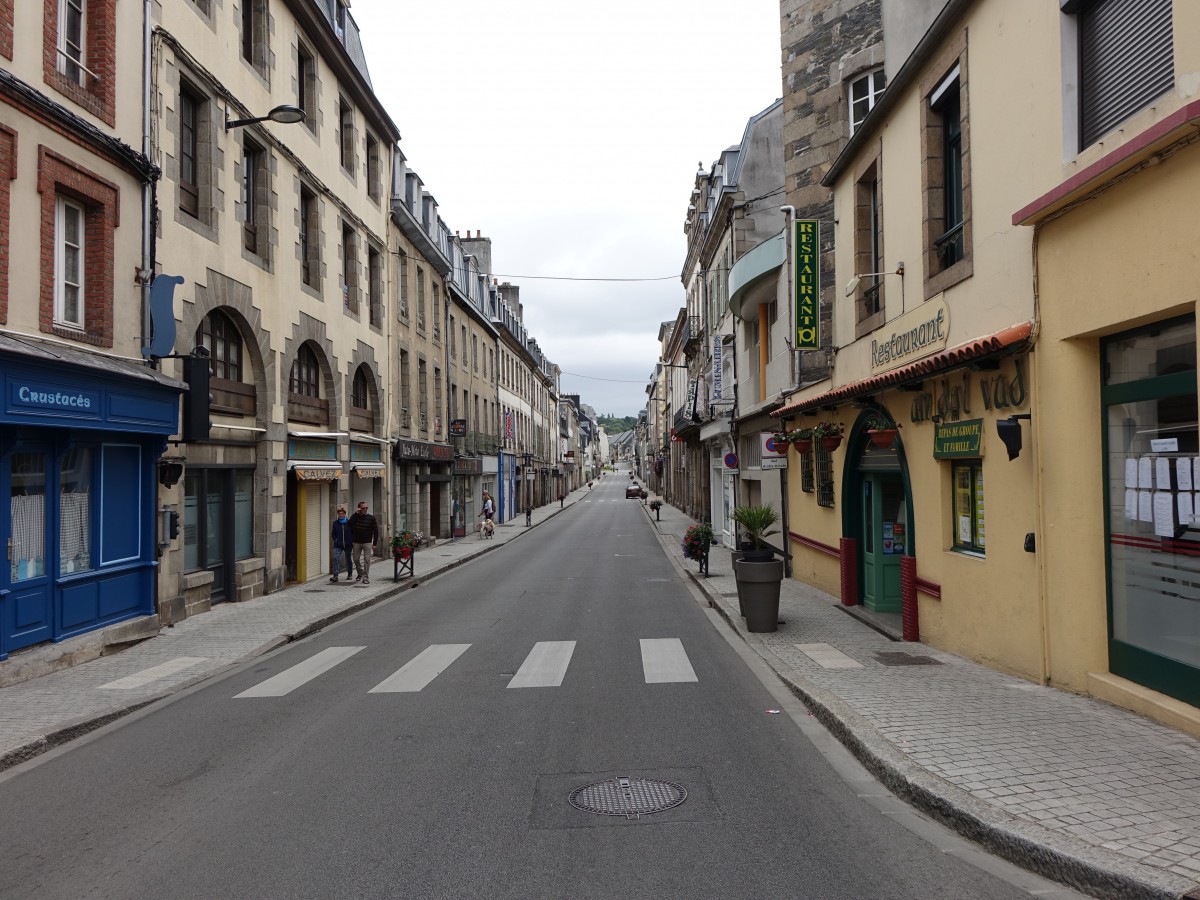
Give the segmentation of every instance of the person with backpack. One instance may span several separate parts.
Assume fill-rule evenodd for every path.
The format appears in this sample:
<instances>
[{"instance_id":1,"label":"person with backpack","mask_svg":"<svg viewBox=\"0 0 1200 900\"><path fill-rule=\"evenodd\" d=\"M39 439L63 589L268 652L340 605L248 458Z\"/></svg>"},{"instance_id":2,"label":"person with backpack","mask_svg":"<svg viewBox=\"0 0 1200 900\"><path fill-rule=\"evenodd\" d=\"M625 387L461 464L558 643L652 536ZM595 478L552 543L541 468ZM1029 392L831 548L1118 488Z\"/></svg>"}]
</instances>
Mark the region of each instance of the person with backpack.
<instances>
[{"instance_id":1,"label":"person with backpack","mask_svg":"<svg viewBox=\"0 0 1200 900\"><path fill-rule=\"evenodd\" d=\"M337 510L337 515L331 530L331 540L333 552L333 559L332 576L329 583L338 583L341 569L341 562L344 557L346 572L346 580L350 581L352 570L351 554L352 550L352 542L349 524L345 507L339 506Z\"/></svg>"},{"instance_id":2,"label":"person with backpack","mask_svg":"<svg viewBox=\"0 0 1200 900\"><path fill-rule=\"evenodd\" d=\"M352 542L352 554L357 574L356 581L364 586L369 584L369 572L371 560L378 541L379 527L375 517L368 512L368 504L364 501L360 501L356 512L348 521Z\"/></svg>"}]
</instances>

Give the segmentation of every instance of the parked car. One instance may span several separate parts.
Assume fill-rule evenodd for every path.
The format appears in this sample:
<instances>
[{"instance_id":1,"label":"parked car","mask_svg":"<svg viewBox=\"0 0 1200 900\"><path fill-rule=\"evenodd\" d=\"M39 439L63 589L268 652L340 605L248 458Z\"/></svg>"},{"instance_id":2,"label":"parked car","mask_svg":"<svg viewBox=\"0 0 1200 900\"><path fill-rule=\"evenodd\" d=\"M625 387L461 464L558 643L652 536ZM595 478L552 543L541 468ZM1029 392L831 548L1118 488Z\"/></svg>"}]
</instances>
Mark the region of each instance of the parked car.
<instances>
[{"instance_id":1,"label":"parked car","mask_svg":"<svg viewBox=\"0 0 1200 900\"><path fill-rule=\"evenodd\" d=\"M640 499L646 494L636 482L630 484L626 487L625 494L626 499L632 498L636 499Z\"/></svg>"}]
</instances>

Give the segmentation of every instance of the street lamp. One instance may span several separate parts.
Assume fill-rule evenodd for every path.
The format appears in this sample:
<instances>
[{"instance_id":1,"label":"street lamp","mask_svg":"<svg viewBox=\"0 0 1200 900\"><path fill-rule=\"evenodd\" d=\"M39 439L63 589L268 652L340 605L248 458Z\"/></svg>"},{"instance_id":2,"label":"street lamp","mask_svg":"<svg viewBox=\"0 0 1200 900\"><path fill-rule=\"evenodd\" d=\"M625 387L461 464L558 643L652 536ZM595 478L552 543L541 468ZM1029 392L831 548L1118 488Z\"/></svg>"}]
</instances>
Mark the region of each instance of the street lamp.
<instances>
[{"instance_id":1,"label":"street lamp","mask_svg":"<svg viewBox=\"0 0 1200 900\"><path fill-rule=\"evenodd\" d=\"M252 117L233 120L228 119L228 107L226 110L225 131L269 120L283 124L295 124L305 121L306 113L300 108L293 105L283 104L273 108L264 116Z\"/></svg>"}]
</instances>

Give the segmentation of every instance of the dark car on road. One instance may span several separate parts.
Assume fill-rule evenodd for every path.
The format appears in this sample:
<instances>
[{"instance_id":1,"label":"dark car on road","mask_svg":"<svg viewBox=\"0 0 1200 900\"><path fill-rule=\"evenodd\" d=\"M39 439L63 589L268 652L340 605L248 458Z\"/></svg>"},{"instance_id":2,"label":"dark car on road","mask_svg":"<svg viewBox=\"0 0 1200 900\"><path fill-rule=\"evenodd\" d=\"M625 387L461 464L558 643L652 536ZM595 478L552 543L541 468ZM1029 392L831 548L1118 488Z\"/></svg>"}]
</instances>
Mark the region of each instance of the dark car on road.
<instances>
[{"instance_id":1,"label":"dark car on road","mask_svg":"<svg viewBox=\"0 0 1200 900\"><path fill-rule=\"evenodd\" d=\"M635 482L627 486L625 492L625 498L641 499L646 496L646 492Z\"/></svg>"}]
</instances>

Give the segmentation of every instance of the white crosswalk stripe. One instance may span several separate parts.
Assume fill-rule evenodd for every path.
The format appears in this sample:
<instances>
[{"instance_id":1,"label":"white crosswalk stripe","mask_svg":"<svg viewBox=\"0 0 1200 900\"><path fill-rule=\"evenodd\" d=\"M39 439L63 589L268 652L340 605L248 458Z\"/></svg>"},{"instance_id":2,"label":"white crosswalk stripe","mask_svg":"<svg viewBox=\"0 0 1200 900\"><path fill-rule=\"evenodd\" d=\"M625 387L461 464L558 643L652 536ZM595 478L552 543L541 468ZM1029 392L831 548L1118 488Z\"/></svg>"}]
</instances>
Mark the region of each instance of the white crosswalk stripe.
<instances>
[{"instance_id":1,"label":"white crosswalk stripe","mask_svg":"<svg viewBox=\"0 0 1200 900\"><path fill-rule=\"evenodd\" d=\"M294 666L239 694L233 698L278 697L283 696L339 664L365 648L366 647L332 647L321 651L312 657Z\"/></svg>"},{"instance_id":2,"label":"white crosswalk stripe","mask_svg":"<svg viewBox=\"0 0 1200 900\"><path fill-rule=\"evenodd\" d=\"M558 642L537 642L520 668L509 683L507 688L516 688L560 686L562 682L576 645L576 641L562 641Z\"/></svg>"},{"instance_id":3,"label":"white crosswalk stripe","mask_svg":"<svg viewBox=\"0 0 1200 900\"><path fill-rule=\"evenodd\" d=\"M370 690L369 693L417 692L423 689L464 653L472 645L468 644L441 644L428 647L388 678Z\"/></svg>"},{"instance_id":4,"label":"white crosswalk stripe","mask_svg":"<svg viewBox=\"0 0 1200 900\"><path fill-rule=\"evenodd\" d=\"M372 694L416 693L426 688L473 646L469 643L430 645L389 676L367 691ZM233 699L281 697L328 672L366 647L334 647L324 649L307 659L236 695ZM535 644L508 684L507 688L558 687L562 685L577 645L577 641L543 641ZM639 640L640 653L645 684L699 682L681 639L657 638ZM139 686L183 669L200 660L182 657L170 662L101 686L108 689L126 689Z\"/></svg>"},{"instance_id":5,"label":"white crosswalk stripe","mask_svg":"<svg viewBox=\"0 0 1200 900\"><path fill-rule=\"evenodd\" d=\"M202 662L206 662L208 658L184 656L171 660L99 686L100 690L129 690L139 688L158 680L185 670Z\"/></svg>"},{"instance_id":6,"label":"white crosswalk stripe","mask_svg":"<svg viewBox=\"0 0 1200 900\"><path fill-rule=\"evenodd\" d=\"M697 677L680 639L640 639L643 668L646 683L697 682Z\"/></svg>"}]
</instances>

